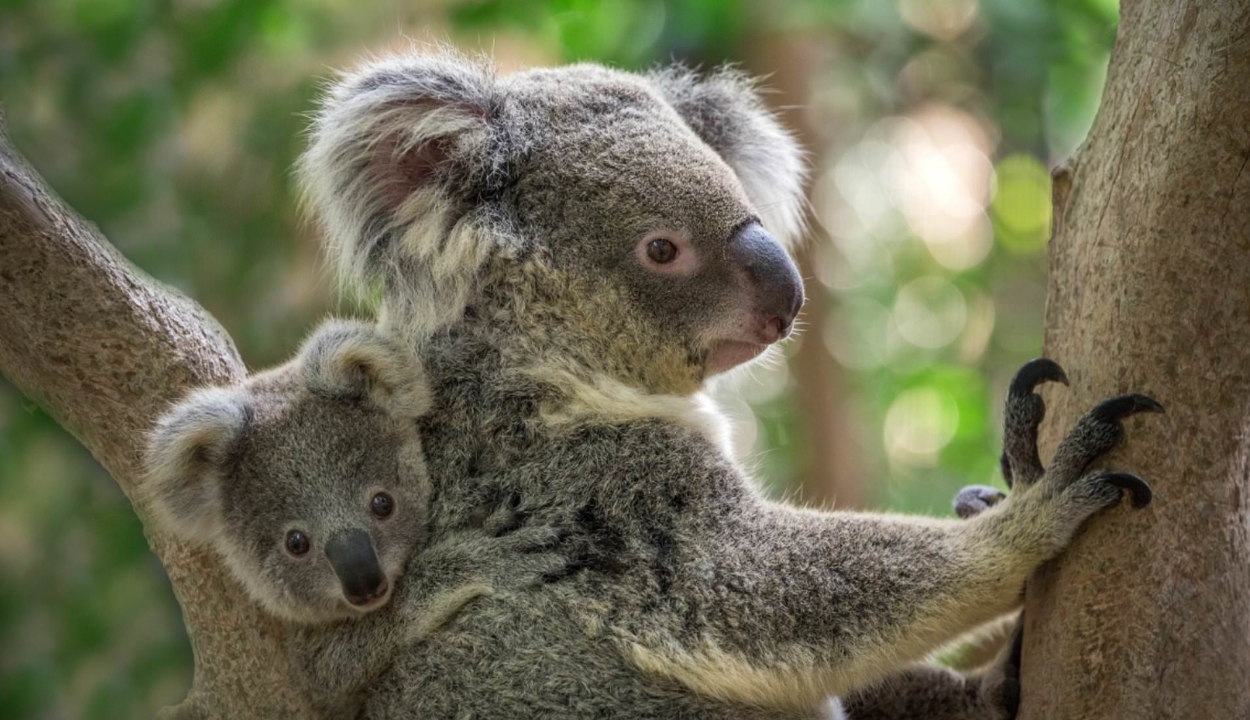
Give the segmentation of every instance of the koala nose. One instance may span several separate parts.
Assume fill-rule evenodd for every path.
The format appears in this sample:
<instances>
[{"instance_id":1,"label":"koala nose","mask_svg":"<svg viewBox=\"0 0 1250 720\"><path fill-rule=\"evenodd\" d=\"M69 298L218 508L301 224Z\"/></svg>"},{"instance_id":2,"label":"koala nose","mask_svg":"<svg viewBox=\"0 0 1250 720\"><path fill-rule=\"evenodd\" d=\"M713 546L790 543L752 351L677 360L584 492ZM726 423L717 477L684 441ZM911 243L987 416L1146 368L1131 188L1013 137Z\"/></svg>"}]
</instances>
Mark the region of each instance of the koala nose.
<instances>
[{"instance_id":1,"label":"koala nose","mask_svg":"<svg viewBox=\"0 0 1250 720\"><path fill-rule=\"evenodd\" d=\"M760 340L765 343L775 342L787 336L804 301L804 288L796 266L784 249L760 224L754 222L740 229L731 240L729 254L730 261L743 270L754 294L753 302L754 312L759 321Z\"/></svg>"},{"instance_id":2,"label":"koala nose","mask_svg":"<svg viewBox=\"0 0 1250 720\"><path fill-rule=\"evenodd\" d=\"M364 605L384 596L389 588L387 580L381 569L368 533L360 529L352 529L336 533L326 544L326 554L340 582L343 594L350 604L359 606Z\"/></svg>"}]
</instances>

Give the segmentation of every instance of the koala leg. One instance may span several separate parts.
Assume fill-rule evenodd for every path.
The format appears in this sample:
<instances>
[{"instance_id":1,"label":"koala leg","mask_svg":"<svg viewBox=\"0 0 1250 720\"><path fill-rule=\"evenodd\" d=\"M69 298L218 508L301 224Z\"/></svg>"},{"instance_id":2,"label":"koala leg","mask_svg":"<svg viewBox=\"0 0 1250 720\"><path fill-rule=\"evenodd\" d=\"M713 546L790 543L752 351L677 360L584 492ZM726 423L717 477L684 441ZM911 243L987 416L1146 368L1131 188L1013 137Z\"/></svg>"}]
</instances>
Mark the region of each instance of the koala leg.
<instances>
[{"instance_id":1,"label":"koala leg","mask_svg":"<svg viewBox=\"0 0 1250 720\"><path fill-rule=\"evenodd\" d=\"M993 666L981 673L967 677L947 668L931 665L913 666L876 684L853 693L841 699L845 720L1014 720L1018 712L1020 697L1019 675L1022 640L1022 623L1018 622L1009 643Z\"/></svg>"}]
</instances>

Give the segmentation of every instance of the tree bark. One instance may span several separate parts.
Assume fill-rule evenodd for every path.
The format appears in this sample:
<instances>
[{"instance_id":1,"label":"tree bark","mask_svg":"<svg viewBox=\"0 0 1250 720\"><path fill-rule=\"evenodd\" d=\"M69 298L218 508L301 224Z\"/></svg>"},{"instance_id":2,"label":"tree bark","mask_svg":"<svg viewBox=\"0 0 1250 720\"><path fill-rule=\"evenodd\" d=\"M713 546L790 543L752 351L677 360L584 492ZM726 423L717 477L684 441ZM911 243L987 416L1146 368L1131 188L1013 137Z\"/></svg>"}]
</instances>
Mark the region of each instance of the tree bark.
<instances>
[{"instance_id":1,"label":"tree bark","mask_svg":"<svg viewBox=\"0 0 1250 720\"><path fill-rule=\"evenodd\" d=\"M1107 464L1137 471L1154 484L1156 501L1145 511L1114 510L1094 521L1066 554L1033 577L1027 590L1022 719L1250 718L1250 0L1141 0L1125 2L1102 105L1089 137L1070 166L1056 171L1045 352L1069 370L1072 391L1050 391L1051 410L1043 432L1043 446L1052 450L1080 412L1108 394L1141 390L1161 400L1168 414L1131 421L1128 446Z\"/></svg>"},{"instance_id":2,"label":"tree bark","mask_svg":"<svg viewBox=\"0 0 1250 720\"><path fill-rule=\"evenodd\" d=\"M137 271L94 229L62 204L0 134L0 372L74 434L110 472L133 503L141 483L141 461L146 432L160 412L192 386L238 381L246 372L230 338L207 312L192 301ZM213 555L149 531L149 543L168 573L183 611L195 658L195 678L186 702L162 715L183 718L305 717L309 714L288 687L282 626L261 613Z\"/></svg>"}]
</instances>

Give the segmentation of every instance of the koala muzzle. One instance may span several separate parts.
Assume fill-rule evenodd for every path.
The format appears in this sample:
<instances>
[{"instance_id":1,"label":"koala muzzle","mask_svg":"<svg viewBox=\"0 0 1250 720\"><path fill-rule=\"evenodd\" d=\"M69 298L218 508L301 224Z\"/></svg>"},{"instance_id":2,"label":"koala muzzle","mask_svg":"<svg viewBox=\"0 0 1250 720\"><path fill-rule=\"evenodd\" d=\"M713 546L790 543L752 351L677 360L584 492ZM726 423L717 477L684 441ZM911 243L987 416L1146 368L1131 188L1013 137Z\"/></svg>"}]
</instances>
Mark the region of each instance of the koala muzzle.
<instances>
[{"instance_id":1,"label":"koala muzzle","mask_svg":"<svg viewBox=\"0 0 1250 720\"><path fill-rule=\"evenodd\" d=\"M764 344L770 344L787 337L804 300L803 284L796 266L784 249L759 223L753 222L740 229L730 241L729 260L744 271L754 295L753 304L758 340Z\"/></svg>"},{"instance_id":2,"label":"koala muzzle","mask_svg":"<svg viewBox=\"0 0 1250 720\"><path fill-rule=\"evenodd\" d=\"M365 606L385 596L389 588L387 580L381 569L368 533L360 529L350 529L336 534L327 542L325 552L340 582L344 596L351 605Z\"/></svg>"}]
</instances>

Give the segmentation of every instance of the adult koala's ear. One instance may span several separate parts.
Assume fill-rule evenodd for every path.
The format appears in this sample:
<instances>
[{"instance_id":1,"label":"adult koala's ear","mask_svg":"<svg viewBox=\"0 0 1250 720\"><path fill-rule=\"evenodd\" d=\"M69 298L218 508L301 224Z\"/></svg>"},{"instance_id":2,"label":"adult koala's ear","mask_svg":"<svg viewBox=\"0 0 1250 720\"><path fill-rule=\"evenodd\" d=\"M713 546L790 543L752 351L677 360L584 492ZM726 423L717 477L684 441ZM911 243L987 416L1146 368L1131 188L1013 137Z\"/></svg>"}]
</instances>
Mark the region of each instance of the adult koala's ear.
<instances>
[{"instance_id":1,"label":"adult koala's ear","mask_svg":"<svg viewBox=\"0 0 1250 720\"><path fill-rule=\"evenodd\" d=\"M387 301L398 301L421 316L405 320L433 328L453 319L434 315L459 312L476 271L490 254L492 241L465 212L472 203L493 195L506 180L506 155L496 123L500 103L491 66L444 50L426 54L410 54L368 63L338 79L325 96L311 132L311 141L298 166L306 203L321 220L330 252L342 279L359 289L382 281Z\"/></svg>"},{"instance_id":2,"label":"adult koala's ear","mask_svg":"<svg viewBox=\"0 0 1250 720\"><path fill-rule=\"evenodd\" d=\"M431 395L419 359L392 336L385 334L372 325L356 321L330 320L322 324L305 342L300 351L298 361L308 390L319 397L346 398L367 402L395 416L415 419L426 413L430 407Z\"/></svg>"},{"instance_id":3,"label":"adult koala's ear","mask_svg":"<svg viewBox=\"0 0 1250 720\"><path fill-rule=\"evenodd\" d=\"M151 434L145 459L146 477L140 492L158 524L168 532L190 541L209 543L221 525L221 490L231 459L248 428L252 413L246 390L239 388L214 388L197 389L162 417Z\"/></svg>"},{"instance_id":4,"label":"adult koala's ear","mask_svg":"<svg viewBox=\"0 0 1250 720\"><path fill-rule=\"evenodd\" d=\"M763 102L756 82L738 69L723 67L704 77L685 67L674 66L654 71L650 76L663 95L697 134L725 160L738 176L767 229L791 251L798 244L805 230L805 202L804 187L807 171L803 153L794 137Z\"/></svg>"}]
</instances>

